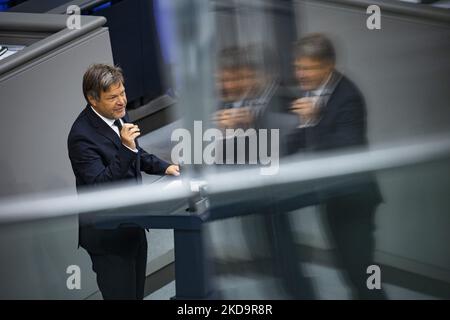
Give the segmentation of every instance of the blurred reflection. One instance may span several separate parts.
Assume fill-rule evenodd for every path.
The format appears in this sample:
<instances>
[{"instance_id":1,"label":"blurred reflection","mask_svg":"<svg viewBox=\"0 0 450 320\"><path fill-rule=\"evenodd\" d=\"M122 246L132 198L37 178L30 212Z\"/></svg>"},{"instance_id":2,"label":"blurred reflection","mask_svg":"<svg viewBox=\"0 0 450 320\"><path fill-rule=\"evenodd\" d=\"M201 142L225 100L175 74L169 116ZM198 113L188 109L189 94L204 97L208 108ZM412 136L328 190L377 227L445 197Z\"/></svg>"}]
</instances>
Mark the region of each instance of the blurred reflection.
<instances>
[{"instance_id":1,"label":"blurred reflection","mask_svg":"<svg viewBox=\"0 0 450 320\"><path fill-rule=\"evenodd\" d=\"M251 45L236 46L223 49L219 54L216 81L219 103L218 109L213 116L214 123L222 131L227 140L223 145L224 164L228 155L235 158L229 159L227 163L242 164L238 159L245 159L245 164L261 164L261 156L260 148L265 147L272 156L278 156L279 149L284 152L285 139L271 139L272 128L278 131L283 128L283 132L287 132L284 128L294 127L297 118L290 114L281 113L285 109L289 102L279 85L278 67L274 62L274 53L267 46L253 44ZM234 145L234 154L226 155L226 143ZM252 163L250 153L253 146L258 158ZM267 139L261 139L261 131L267 132ZM245 151L236 148L241 143L245 146Z\"/></svg>"},{"instance_id":2,"label":"blurred reflection","mask_svg":"<svg viewBox=\"0 0 450 320\"><path fill-rule=\"evenodd\" d=\"M310 34L299 40L295 46L295 73L299 88L288 111L298 115L298 126L289 134L288 153L313 153L351 147L362 147L367 145L366 109L363 96L355 84L335 69L335 53L333 45L328 38L321 34ZM352 286L354 299L384 299L384 292L380 290L368 290L366 283L368 266L372 265L375 246L374 234L375 230L375 212L382 199L379 189L374 177L369 174L336 181L333 187L319 185L316 194L318 203L322 203L324 221L337 252L338 261L345 271Z\"/></svg>"},{"instance_id":3,"label":"blurred reflection","mask_svg":"<svg viewBox=\"0 0 450 320\"><path fill-rule=\"evenodd\" d=\"M233 128L280 129L282 155L303 154L320 155L319 152L339 150L345 148L367 146L366 112L364 98L356 85L335 69L335 51L332 43L323 34L310 34L296 43L294 50L294 63L297 88L280 88L274 72L269 74L255 61L254 46L240 47L222 50L219 59L220 65L217 80L221 101L220 109L213 118L221 129ZM369 174L362 174L315 185L305 202L305 197L298 199L298 208L318 204L323 211L323 222L336 249L338 262L346 274L356 299L385 299L384 290L370 290L367 286L367 268L372 265L375 246L374 234L375 226L374 222L376 210L382 199L375 177ZM263 250L269 253L272 274L278 278L288 296L295 299L311 299L315 297L313 287L303 270L301 261L305 258L295 242L291 223L281 201L270 206L254 217L241 219L244 238L255 265L259 265L255 251ZM236 146L236 140L243 137L228 136ZM236 152L232 163L236 164ZM245 145L252 141L247 140Z\"/></svg>"},{"instance_id":4,"label":"blurred reflection","mask_svg":"<svg viewBox=\"0 0 450 320\"><path fill-rule=\"evenodd\" d=\"M272 63L271 51L261 45L250 45L225 48L219 53L217 78L217 86L220 97L219 110L215 113L213 118L218 128L226 132L227 129L242 129L241 133L225 134L227 142L223 144L224 163L233 165L226 168L238 169L239 159L245 159L245 165L251 164L250 148L256 143L255 149L259 151L261 144L266 144L267 150L272 150L270 138L262 142L257 130L265 130L270 137L270 129L280 129L278 121L285 115L279 111L275 122L270 120L275 111L286 110L288 100L281 95L276 71ZM236 233L237 229L242 229L244 245L248 248L248 256L251 260L253 270L260 274L269 274L280 280L283 293L293 299L313 299L313 291L309 282L298 267L298 260L288 215L280 214L276 208L269 206L265 212L251 212L258 214L246 217L236 218L232 221L219 222L222 229L229 229L229 233ZM235 152L230 156L226 151L226 146L229 142L233 144ZM241 141L245 144L245 150L236 148ZM210 206L214 216L214 200ZM274 140L278 148L279 141ZM247 129L256 129L252 131Z\"/></svg>"},{"instance_id":5,"label":"blurred reflection","mask_svg":"<svg viewBox=\"0 0 450 320\"><path fill-rule=\"evenodd\" d=\"M254 120L253 115L254 110L251 109L251 102L257 95L258 90L261 86L260 79L258 76L258 70L255 64L249 61L251 52L248 48L233 47L222 50L219 54L219 69L217 73L217 85L220 96L220 102L219 111L217 111L214 118L219 128L223 129L232 128L248 128L252 126Z\"/></svg>"}]
</instances>

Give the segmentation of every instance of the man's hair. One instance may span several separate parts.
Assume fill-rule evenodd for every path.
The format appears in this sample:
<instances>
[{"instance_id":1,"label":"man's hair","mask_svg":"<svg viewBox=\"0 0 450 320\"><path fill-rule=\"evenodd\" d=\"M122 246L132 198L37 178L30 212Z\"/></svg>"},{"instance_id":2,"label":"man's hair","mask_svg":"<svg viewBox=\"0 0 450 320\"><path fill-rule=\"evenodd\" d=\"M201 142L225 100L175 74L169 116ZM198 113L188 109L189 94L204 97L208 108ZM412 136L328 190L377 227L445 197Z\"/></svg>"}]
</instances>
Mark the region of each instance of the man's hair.
<instances>
[{"instance_id":1,"label":"man's hair","mask_svg":"<svg viewBox=\"0 0 450 320\"><path fill-rule=\"evenodd\" d=\"M124 84L124 78L120 67L103 64L93 64L88 68L83 77L83 93L86 100L89 104L88 96L89 96L98 101L100 98L101 92L107 91L111 85L118 84Z\"/></svg>"},{"instance_id":2,"label":"man's hair","mask_svg":"<svg viewBox=\"0 0 450 320\"><path fill-rule=\"evenodd\" d=\"M294 50L295 58L306 57L322 60L326 60L335 63L336 57L334 48L332 43L325 35L318 33L313 33L302 38L294 44Z\"/></svg>"},{"instance_id":3,"label":"man's hair","mask_svg":"<svg viewBox=\"0 0 450 320\"><path fill-rule=\"evenodd\" d=\"M234 46L232 47L228 47L223 49L219 52L218 63L220 69L239 69L247 67L253 69L257 69L257 66L254 52L248 47L244 47Z\"/></svg>"},{"instance_id":4,"label":"man's hair","mask_svg":"<svg viewBox=\"0 0 450 320\"><path fill-rule=\"evenodd\" d=\"M221 50L218 55L218 66L219 70L240 69L247 68L258 73L274 76L278 74L279 68L275 54L270 48L261 44L254 43L241 46L235 46L227 47Z\"/></svg>"}]
</instances>

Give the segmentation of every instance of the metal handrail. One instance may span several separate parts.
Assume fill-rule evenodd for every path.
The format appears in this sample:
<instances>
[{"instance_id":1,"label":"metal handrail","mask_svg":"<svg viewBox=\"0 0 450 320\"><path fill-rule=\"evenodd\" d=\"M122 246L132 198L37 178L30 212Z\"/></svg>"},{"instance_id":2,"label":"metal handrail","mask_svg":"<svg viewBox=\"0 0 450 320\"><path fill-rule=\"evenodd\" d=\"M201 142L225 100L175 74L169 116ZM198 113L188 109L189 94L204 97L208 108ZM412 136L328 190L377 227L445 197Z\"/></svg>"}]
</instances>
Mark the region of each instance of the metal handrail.
<instances>
[{"instance_id":1,"label":"metal handrail","mask_svg":"<svg viewBox=\"0 0 450 320\"><path fill-rule=\"evenodd\" d=\"M271 176L262 176L258 168L226 172L205 174L203 178L206 183L208 195L213 196L225 195L230 192L254 190L263 187L275 187L296 183L301 184L317 180L368 172L380 171L425 163L450 157L450 136L441 136L425 141L408 145L386 147L381 149L333 154L301 161L296 157L281 161L279 174ZM189 178L185 177L183 184L179 184L167 189L162 189L162 184L156 183L150 185L117 187L98 191L87 192L77 195L72 191L55 195L44 194L28 196L14 197L0 200L0 223L5 223L48 218L52 218L118 208L123 208L137 206L162 204L172 201L187 199L192 195L192 191L189 187ZM248 193L248 197L255 197L255 194ZM232 198L226 201L233 202Z\"/></svg>"}]
</instances>

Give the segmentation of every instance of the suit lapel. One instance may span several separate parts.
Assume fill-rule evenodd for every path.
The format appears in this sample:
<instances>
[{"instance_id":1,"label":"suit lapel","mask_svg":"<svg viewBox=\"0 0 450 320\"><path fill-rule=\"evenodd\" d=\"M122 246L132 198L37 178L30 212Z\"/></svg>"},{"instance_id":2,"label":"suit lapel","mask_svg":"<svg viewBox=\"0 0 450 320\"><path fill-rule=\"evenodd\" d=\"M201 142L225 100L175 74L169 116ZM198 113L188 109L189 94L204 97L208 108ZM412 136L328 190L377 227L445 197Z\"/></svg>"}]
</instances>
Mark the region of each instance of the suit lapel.
<instances>
[{"instance_id":1,"label":"suit lapel","mask_svg":"<svg viewBox=\"0 0 450 320\"><path fill-rule=\"evenodd\" d=\"M335 91L335 90L339 83L342 78L342 76L339 72L335 71L334 71L331 76L324 89L320 98L320 103L322 107L326 107L328 103L329 100Z\"/></svg>"},{"instance_id":2,"label":"suit lapel","mask_svg":"<svg viewBox=\"0 0 450 320\"><path fill-rule=\"evenodd\" d=\"M111 127L102 120L92 109L90 105L86 105L86 110L88 117L92 125L96 128L97 132L104 136L110 140L119 148L122 143L119 136L114 131ZM140 152L138 152L135 164L135 173L138 184L142 179L140 171ZM129 119L127 114L122 119L124 123L127 123ZM139 146L136 138L136 146L139 151Z\"/></svg>"},{"instance_id":3,"label":"suit lapel","mask_svg":"<svg viewBox=\"0 0 450 320\"><path fill-rule=\"evenodd\" d=\"M92 125L96 128L97 132L104 136L110 140L118 147L120 147L121 143L120 137L116 134L112 128L96 114L95 113L89 105L87 105L86 108L87 114L90 121Z\"/></svg>"}]
</instances>

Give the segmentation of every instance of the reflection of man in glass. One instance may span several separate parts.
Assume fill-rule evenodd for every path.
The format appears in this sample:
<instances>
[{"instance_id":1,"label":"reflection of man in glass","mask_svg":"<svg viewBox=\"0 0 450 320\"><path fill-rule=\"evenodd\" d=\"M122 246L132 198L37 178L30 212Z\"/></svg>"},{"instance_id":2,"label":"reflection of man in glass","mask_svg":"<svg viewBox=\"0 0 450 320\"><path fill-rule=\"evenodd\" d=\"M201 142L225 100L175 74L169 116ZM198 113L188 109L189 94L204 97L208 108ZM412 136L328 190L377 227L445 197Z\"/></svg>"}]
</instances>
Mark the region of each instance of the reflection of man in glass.
<instances>
[{"instance_id":1,"label":"reflection of man in glass","mask_svg":"<svg viewBox=\"0 0 450 320\"><path fill-rule=\"evenodd\" d=\"M284 118L279 110L285 110L290 101L280 94L277 76L276 67L273 63L272 52L262 46L251 45L247 46L227 48L221 51L219 56L218 71L216 77L220 101L219 109L215 114L216 125L221 129L263 129L267 131L273 128L280 129L280 122ZM275 276L280 287L274 286L271 293L269 289L265 294L282 294L293 299L309 299L313 297L312 287L298 267L299 261L296 256L294 238L289 221L288 215L280 212L276 206L266 208L265 212L252 212L253 208L247 208L253 215L238 218L231 221L221 222L222 228L228 228L228 236L234 232L242 229L245 242L242 247L247 247L251 265L245 264L256 274L271 275ZM228 169L238 169L237 160L239 150L235 148L233 165ZM245 139L250 135L227 137L234 140L235 147L238 139ZM249 149L245 148L245 156L240 158L249 159ZM270 142L270 137L267 141L267 150L271 150ZM210 210L214 211L215 203L212 199ZM251 140L247 139L243 145L248 146ZM259 136L252 140L258 142ZM245 166L251 163L247 160ZM276 114L277 121L273 121Z\"/></svg>"},{"instance_id":2,"label":"reflection of man in glass","mask_svg":"<svg viewBox=\"0 0 450 320\"><path fill-rule=\"evenodd\" d=\"M221 104L220 109L215 115L215 119L218 127L222 129L233 128L240 128L244 129L251 126L253 121L253 112L248 103L255 97L258 86L258 70L255 65L247 61L247 48L234 47L225 49L220 53L219 60L219 69L216 77L218 88L220 92L220 96Z\"/></svg>"},{"instance_id":3,"label":"reflection of man in glass","mask_svg":"<svg viewBox=\"0 0 450 320\"><path fill-rule=\"evenodd\" d=\"M295 46L295 73L302 94L292 104L290 110L298 115L299 124L290 138L290 151L295 152L335 150L339 148L367 146L366 110L364 100L358 88L347 78L335 70L335 53L332 43L321 34L312 34L301 39ZM374 220L376 209L382 199L374 178L367 174L342 181L337 181L334 188L322 186L318 193L319 201L324 204L324 217L337 252L339 261L344 269L353 288L354 297L359 299L384 298L384 293L380 290L368 290L366 283L368 275L366 271L368 266L373 264L373 255L375 247L374 233L375 229Z\"/></svg>"}]
</instances>

